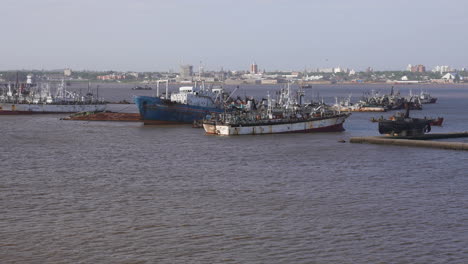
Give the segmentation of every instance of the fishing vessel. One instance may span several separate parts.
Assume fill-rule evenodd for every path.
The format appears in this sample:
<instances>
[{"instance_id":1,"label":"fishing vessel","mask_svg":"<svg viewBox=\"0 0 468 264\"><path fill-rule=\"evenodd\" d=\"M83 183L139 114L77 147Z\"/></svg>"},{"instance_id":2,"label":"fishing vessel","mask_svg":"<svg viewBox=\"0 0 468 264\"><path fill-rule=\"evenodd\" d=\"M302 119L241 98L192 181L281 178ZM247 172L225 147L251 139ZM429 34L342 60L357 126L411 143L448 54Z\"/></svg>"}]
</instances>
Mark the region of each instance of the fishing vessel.
<instances>
[{"instance_id":1,"label":"fishing vessel","mask_svg":"<svg viewBox=\"0 0 468 264\"><path fill-rule=\"evenodd\" d=\"M387 111L403 109L407 102L411 110L422 110L422 105L421 100L419 96L413 96L410 90L410 96L406 98L400 95L400 92L394 92L393 86L392 86L390 94L382 94L373 90L369 93L364 94L362 98L358 102L354 103L351 102L351 96L345 99L339 100L336 97L336 102L333 106L335 110L343 111L358 112L385 112Z\"/></svg>"},{"instance_id":2,"label":"fishing vessel","mask_svg":"<svg viewBox=\"0 0 468 264\"><path fill-rule=\"evenodd\" d=\"M301 102L303 94L299 91L297 100L292 99L289 85L286 91L283 90L278 100L272 100L268 94L267 104L258 106L254 103L247 109L226 112L207 119L203 121L203 125L204 129L207 134L223 135L252 135L282 133L332 132L344 131L343 124L345 120L352 114L337 112L323 104L317 106L314 104L305 104Z\"/></svg>"},{"instance_id":3,"label":"fishing vessel","mask_svg":"<svg viewBox=\"0 0 468 264\"><path fill-rule=\"evenodd\" d=\"M344 100L337 102L333 105L333 107L336 111L347 112L386 112L387 108L382 106L376 105L370 105L362 102L352 103L348 100Z\"/></svg>"},{"instance_id":4,"label":"fishing vessel","mask_svg":"<svg viewBox=\"0 0 468 264\"><path fill-rule=\"evenodd\" d=\"M419 97L421 104L432 104L437 102L437 98L436 97L432 97L429 93L421 91Z\"/></svg>"},{"instance_id":5,"label":"fishing vessel","mask_svg":"<svg viewBox=\"0 0 468 264\"><path fill-rule=\"evenodd\" d=\"M221 88L205 88L204 84L198 88L196 86L184 86L179 88L178 92L169 93L168 88L168 80L157 81L156 96L135 96L134 99L144 124L177 124L192 123L196 120L202 120L206 115L211 113L222 112L224 107L224 90ZM159 83L166 82L166 91L161 96L159 92Z\"/></svg>"},{"instance_id":6,"label":"fishing vessel","mask_svg":"<svg viewBox=\"0 0 468 264\"><path fill-rule=\"evenodd\" d=\"M84 95L66 90L64 80L58 86L54 95L51 91L49 83L29 84L21 84L17 83L14 85L9 84L3 86L0 96L0 114L38 114L59 113L94 112L105 111L107 105L104 100L98 99L89 91Z\"/></svg>"},{"instance_id":7,"label":"fishing vessel","mask_svg":"<svg viewBox=\"0 0 468 264\"><path fill-rule=\"evenodd\" d=\"M378 129L380 134L385 134L393 136L415 136L422 135L431 131L431 125L432 119L422 118L411 118L409 115L410 107L408 102L405 105L406 110L405 114L401 114L395 115L388 119L383 119L378 121Z\"/></svg>"},{"instance_id":8,"label":"fishing vessel","mask_svg":"<svg viewBox=\"0 0 468 264\"><path fill-rule=\"evenodd\" d=\"M346 99L338 101L338 98L335 98L336 100L335 104L332 106L336 111L349 112L385 112L387 111L387 107L379 105L373 105L363 101L360 101L356 103L352 103L350 97Z\"/></svg>"},{"instance_id":9,"label":"fishing vessel","mask_svg":"<svg viewBox=\"0 0 468 264\"><path fill-rule=\"evenodd\" d=\"M203 124L204 129L207 134L226 135L253 135L264 134L287 133L327 132L337 132L344 131L343 124L345 120L349 117L350 113L343 113L339 114L329 114L306 116L287 116L267 118L239 118L232 116L224 116L218 120L206 120Z\"/></svg>"}]
</instances>

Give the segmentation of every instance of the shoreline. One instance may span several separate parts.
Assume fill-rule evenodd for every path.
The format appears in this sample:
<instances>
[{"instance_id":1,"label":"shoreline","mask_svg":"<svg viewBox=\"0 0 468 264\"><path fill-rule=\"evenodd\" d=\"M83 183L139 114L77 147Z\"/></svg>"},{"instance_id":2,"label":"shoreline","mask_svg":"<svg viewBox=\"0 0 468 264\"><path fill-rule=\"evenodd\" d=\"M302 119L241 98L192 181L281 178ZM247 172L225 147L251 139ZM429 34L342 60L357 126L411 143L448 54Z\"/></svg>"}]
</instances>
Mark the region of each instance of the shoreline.
<instances>
[{"instance_id":1,"label":"shoreline","mask_svg":"<svg viewBox=\"0 0 468 264\"><path fill-rule=\"evenodd\" d=\"M439 86L468 86L468 82L460 83L428 83L424 82L420 83L404 83L382 82L332 82L308 82L300 83L294 82L293 85L351 85L355 86L366 85L378 85L401 86L414 86L418 85ZM264 84L258 83L238 82L234 83L214 82L205 82L205 84L212 85L245 85L260 86L283 85L288 83ZM145 84L149 86L157 84L153 83L133 82L110 82L94 81L89 82L95 84L113 84L130 85ZM172 82L168 85L193 85L194 83L189 84L187 83L176 82Z\"/></svg>"}]
</instances>

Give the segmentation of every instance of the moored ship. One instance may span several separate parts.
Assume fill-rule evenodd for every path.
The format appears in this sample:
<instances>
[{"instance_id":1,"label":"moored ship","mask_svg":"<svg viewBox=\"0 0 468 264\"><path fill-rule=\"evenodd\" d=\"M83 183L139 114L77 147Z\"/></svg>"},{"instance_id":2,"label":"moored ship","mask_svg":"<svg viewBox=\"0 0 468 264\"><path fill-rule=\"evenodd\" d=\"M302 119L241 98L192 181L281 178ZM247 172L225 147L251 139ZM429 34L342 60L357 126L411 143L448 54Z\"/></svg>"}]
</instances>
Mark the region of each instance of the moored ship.
<instances>
[{"instance_id":1,"label":"moored ship","mask_svg":"<svg viewBox=\"0 0 468 264\"><path fill-rule=\"evenodd\" d=\"M166 81L166 93L162 96L159 95L159 83L158 83L156 96L135 96L134 100L138 108L144 124L177 124L192 123L196 120L201 120L208 114L215 112L222 113L224 103L223 98L224 94L222 88L218 88L208 89L203 86L200 88L189 86L180 87L178 92L168 93L168 84Z\"/></svg>"},{"instance_id":2,"label":"moored ship","mask_svg":"<svg viewBox=\"0 0 468 264\"><path fill-rule=\"evenodd\" d=\"M393 136L413 136L422 135L431 131L431 122L433 122L433 119L421 118L412 118L409 116L410 108L409 103L405 103L406 110L405 114L400 113L399 115L392 116L391 118L378 120L378 128L380 134L385 134Z\"/></svg>"},{"instance_id":3,"label":"moored ship","mask_svg":"<svg viewBox=\"0 0 468 264\"><path fill-rule=\"evenodd\" d=\"M49 83L31 84L17 84L13 86L9 84L4 87L0 96L0 114L4 115L13 114L41 114L64 113L89 112L92 111L96 112L105 111L107 104L102 100L97 99L88 91L87 95L82 95L66 90L64 82L62 81L57 88L55 95L52 95Z\"/></svg>"},{"instance_id":4,"label":"moored ship","mask_svg":"<svg viewBox=\"0 0 468 264\"><path fill-rule=\"evenodd\" d=\"M252 108L248 109L226 112L211 118L204 120L203 125L204 129L207 134L223 135L253 135L264 134L287 133L326 132L338 132L344 130L343 125L344 121L352 114L348 113L342 113L334 111L324 104L318 105L301 103L303 94L300 89L297 100L291 98L289 86L288 89L282 91L280 99L277 101L272 99L268 96L267 104L257 107L255 103L251 104Z\"/></svg>"},{"instance_id":5,"label":"moored ship","mask_svg":"<svg viewBox=\"0 0 468 264\"><path fill-rule=\"evenodd\" d=\"M251 135L264 134L287 133L327 132L337 132L344 131L343 124L350 114L350 113L339 113L334 114L320 114L301 116L286 116L270 118L260 118L256 119L252 118L237 118L233 116L226 116L217 120L208 120L204 121L203 126L207 134L226 135Z\"/></svg>"},{"instance_id":6,"label":"moored ship","mask_svg":"<svg viewBox=\"0 0 468 264\"><path fill-rule=\"evenodd\" d=\"M419 97L421 104L433 104L437 102L437 98L436 97L432 97L429 93L421 91Z\"/></svg>"}]
</instances>

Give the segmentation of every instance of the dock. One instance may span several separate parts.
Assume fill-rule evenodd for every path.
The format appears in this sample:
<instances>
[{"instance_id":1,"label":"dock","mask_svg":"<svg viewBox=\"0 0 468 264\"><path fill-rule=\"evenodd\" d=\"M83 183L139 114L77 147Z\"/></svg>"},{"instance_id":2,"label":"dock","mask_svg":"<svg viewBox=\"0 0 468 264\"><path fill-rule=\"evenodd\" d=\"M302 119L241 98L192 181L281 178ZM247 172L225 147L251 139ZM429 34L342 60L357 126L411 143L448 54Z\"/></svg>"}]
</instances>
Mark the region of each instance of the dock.
<instances>
[{"instance_id":1,"label":"dock","mask_svg":"<svg viewBox=\"0 0 468 264\"><path fill-rule=\"evenodd\" d=\"M87 121L115 121L134 122L138 122L142 121L139 113L128 113L106 112L102 112L92 113L94 112L89 113L85 112L86 113L79 113L71 115L61 119L64 120Z\"/></svg>"},{"instance_id":2,"label":"dock","mask_svg":"<svg viewBox=\"0 0 468 264\"><path fill-rule=\"evenodd\" d=\"M430 141L433 139L440 139L455 138L468 137L468 132L458 132L454 133L444 133L426 134L418 136L408 137L381 136L363 137L354 137L350 138L350 143L362 143L377 144L386 145L407 146L416 147L437 148L442 149L463 150L468 151L468 143L458 142L450 142Z\"/></svg>"}]
</instances>

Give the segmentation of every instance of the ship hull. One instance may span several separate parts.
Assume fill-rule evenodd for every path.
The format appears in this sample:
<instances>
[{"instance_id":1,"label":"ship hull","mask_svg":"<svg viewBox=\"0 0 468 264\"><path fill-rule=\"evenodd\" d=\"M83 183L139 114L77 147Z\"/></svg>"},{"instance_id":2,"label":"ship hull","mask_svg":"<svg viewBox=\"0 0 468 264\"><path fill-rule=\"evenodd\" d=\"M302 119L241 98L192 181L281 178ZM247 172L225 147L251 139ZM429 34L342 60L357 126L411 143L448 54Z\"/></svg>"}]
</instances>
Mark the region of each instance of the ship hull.
<instances>
[{"instance_id":1,"label":"ship hull","mask_svg":"<svg viewBox=\"0 0 468 264\"><path fill-rule=\"evenodd\" d=\"M378 128L380 134L388 134L392 135L397 134L410 134L408 133L417 134L423 134L426 132L430 132L431 128L430 129L430 124L431 120L414 118L409 121L401 120L402 121L387 120L383 120L379 121Z\"/></svg>"},{"instance_id":2,"label":"ship hull","mask_svg":"<svg viewBox=\"0 0 468 264\"><path fill-rule=\"evenodd\" d=\"M0 103L0 115L7 115L30 114L54 114L65 113L88 112L98 112L106 110L106 104L24 104L4 103Z\"/></svg>"},{"instance_id":3,"label":"ship hull","mask_svg":"<svg viewBox=\"0 0 468 264\"><path fill-rule=\"evenodd\" d=\"M435 104L437 102L437 98L432 98L428 99L421 99L421 104Z\"/></svg>"},{"instance_id":4,"label":"ship hull","mask_svg":"<svg viewBox=\"0 0 468 264\"><path fill-rule=\"evenodd\" d=\"M344 131L343 124L346 119L349 115L345 114L335 116L304 121L284 122L278 124L270 123L266 124L240 125L219 124L206 122L203 124L206 134L227 135L254 135L267 134L290 133L302 133L325 132L339 132Z\"/></svg>"},{"instance_id":5,"label":"ship hull","mask_svg":"<svg viewBox=\"0 0 468 264\"><path fill-rule=\"evenodd\" d=\"M172 102L155 97L143 96L136 96L134 100L138 108L144 124L154 125L163 124L191 124L196 120L204 119L208 115L213 112L218 113L222 112L223 110L219 108L197 106Z\"/></svg>"}]
</instances>

